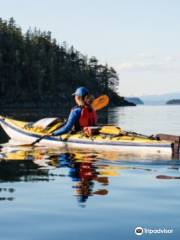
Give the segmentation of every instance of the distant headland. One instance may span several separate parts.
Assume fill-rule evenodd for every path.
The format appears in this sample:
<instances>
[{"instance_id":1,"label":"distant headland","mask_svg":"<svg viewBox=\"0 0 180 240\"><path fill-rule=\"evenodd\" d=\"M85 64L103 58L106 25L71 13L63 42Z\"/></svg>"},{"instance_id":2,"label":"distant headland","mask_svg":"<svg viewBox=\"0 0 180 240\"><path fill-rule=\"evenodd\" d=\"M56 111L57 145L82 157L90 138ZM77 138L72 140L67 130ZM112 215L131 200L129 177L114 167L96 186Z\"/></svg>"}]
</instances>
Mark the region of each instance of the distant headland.
<instances>
[{"instance_id":1,"label":"distant headland","mask_svg":"<svg viewBox=\"0 0 180 240\"><path fill-rule=\"evenodd\" d=\"M140 98L136 97L127 97L124 99L131 103L134 103L136 105L143 105L144 103Z\"/></svg>"},{"instance_id":2,"label":"distant headland","mask_svg":"<svg viewBox=\"0 0 180 240\"><path fill-rule=\"evenodd\" d=\"M175 99L180 99L180 92L171 92L163 94L151 95L146 95L139 97L141 98L145 105L166 105L168 101Z\"/></svg>"},{"instance_id":3,"label":"distant headland","mask_svg":"<svg viewBox=\"0 0 180 240\"><path fill-rule=\"evenodd\" d=\"M180 99L174 99L167 101L167 103L165 104L172 105L180 105Z\"/></svg>"}]
</instances>

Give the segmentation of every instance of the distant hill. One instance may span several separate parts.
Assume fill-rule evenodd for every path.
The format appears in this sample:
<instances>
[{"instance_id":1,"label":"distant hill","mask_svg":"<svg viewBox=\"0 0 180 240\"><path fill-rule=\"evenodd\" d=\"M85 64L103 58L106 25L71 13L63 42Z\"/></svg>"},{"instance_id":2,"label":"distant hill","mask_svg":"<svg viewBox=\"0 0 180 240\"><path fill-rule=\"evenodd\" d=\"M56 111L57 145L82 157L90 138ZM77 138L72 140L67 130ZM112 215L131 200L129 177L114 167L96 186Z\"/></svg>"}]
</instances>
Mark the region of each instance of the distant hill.
<instances>
[{"instance_id":1,"label":"distant hill","mask_svg":"<svg viewBox=\"0 0 180 240\"><path fill-rule=\"evenodd\" d=\"M180 92L175 92L173 93L169 93L157 95L145 95L140 97L144 103L144 104L149 105L165 105L169 100L176 99L180 99Z\"/></svg>"},{"instance_id":2,"label":"distant hill","mask_svg":"<svg viewBox=\"0 0 180 240\"><path fill-rule=\"evenodd\" d=\"M131 103L133 103L137 105L143 105L144 103L140 98L136 97L126 97L125 100Z\"/></svg>"},{"instance_id":3,"label":"distant hill","mask_svg":"<svg viewBox=\"0 0 180 240\"><path fill-rule=\"evenodd\" d=\"M180 99L174 99L167 101L167 103L165 104L172 105L180 105Z\"/></svg>"}]
</instances>

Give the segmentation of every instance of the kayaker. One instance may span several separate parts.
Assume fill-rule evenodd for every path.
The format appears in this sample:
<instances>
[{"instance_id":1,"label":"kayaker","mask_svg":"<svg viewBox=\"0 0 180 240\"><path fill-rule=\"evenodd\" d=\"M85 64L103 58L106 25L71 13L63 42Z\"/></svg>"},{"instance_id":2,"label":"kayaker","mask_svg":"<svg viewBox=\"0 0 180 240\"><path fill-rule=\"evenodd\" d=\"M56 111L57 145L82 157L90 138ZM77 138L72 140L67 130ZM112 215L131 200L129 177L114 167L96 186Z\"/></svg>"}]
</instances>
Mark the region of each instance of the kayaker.
<instances>
[{"instance_id":1,"label":"kayaker","mask_svg":"<svg viewBox=\"0 0 180 240\"><path fill-rule=\"evenodd\" d=\"M75 97L75 101L77 105L73 108L72 109L69 115L68 119L64 125L59 129L52 133L52 136L56 136L64 134L69 132L72 130L79 131L83 129L85 127L91 126L95 126L96 124L96 113L92 108L90 104L89 97L89 91L84 87L80 87L76 89L76 90L73 94Z\"/></svg>"}]
</instances>

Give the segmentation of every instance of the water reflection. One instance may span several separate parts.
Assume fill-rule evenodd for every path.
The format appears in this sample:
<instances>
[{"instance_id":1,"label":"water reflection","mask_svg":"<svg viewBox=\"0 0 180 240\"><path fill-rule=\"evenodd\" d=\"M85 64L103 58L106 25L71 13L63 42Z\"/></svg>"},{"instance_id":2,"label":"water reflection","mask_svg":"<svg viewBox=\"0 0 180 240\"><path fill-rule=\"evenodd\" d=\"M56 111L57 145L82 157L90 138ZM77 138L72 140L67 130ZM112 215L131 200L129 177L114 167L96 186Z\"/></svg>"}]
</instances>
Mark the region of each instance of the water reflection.
<instances>
[{"instance_id":1,"label":"water reflection","mask_svg":"<svg viewBox=\"0 0 180 240\"><path fill-rule=\"evenodd\" d=\"M0 201L10 201L14 200L14 197L13 197L9 195L13 195L11 194L16 190L13 188L0 188ZM7 194L10 196L2 196L3 194L7 195Z\"/></svg>"},{"instance_id":2,"label":"water reflection","mask_svg":"<svg viewBox=\"0 0 180 240\"><path fill-rule=\"evenodd\" d=\"M5 147L1 149L0 158L0 182L10 182L19 181L23 182L36 181L50 181L54 180L58 177L68 177L72 179L72 187L74 190L74 194L77 198L82 207L84 202L85 203L90 196L97 195L107 195L108 193L107 187L109 182L108 176L114 176L118 173L115 173L115 167L111 168L107 164L101 165L96 164L97 159L95 154L88 154L72 152L63 152L58 149L40 148L11 148ZM98 183L99 187L95 187L96 183ZM66 174L62 173L66 172Z\"/></svg>"},{"instance_id":3,"label":"water reflection","mask_svg":"<svg viewBox=\"0 0 180 240\"><path fill-rule=\"evenodd\" d=\"M95 164L96 159L96 155L88 154L77 153L73 153L65 152L67 153L62 153L58 155L54 155L50 156L50 165L52 165L56 167L57 168L66 169L68 170L66 176L70 177L71 178L73 183L72 187L75 191L74 195L76 196L79 202L83 205L87 200L89 196L98 195L104 195L108 194L108 190L104 187L108 185L109 181L108 182L108 177L111 173L106 172L106 176L105 177L101 170L107 168L107 166L103 166L103 167ZM101 184L102 187L99 188L95 190L95 184L96 182Z\"/></svg>"},{"instance_id":4,"label":"water reflection","mask_svg":"<svg viewBox=\"0 0 180 240\"><path fill-rule=\"evenodd\" d=\"M159 157L152 160L152 156L144 158L144 156L133 156L128 154L124 155L118 152L103 152L72 149L47 148L45 147L21 148L5 146L1 148L0 155L0 184L8 182L30 182L55 181L59 178L70 178L72 183L70 187L73 189L73 194L77 199L81 207L84 207L89 197L96 196L106 196L110 192L111 177L122 177L120 173L132 175L132 181L134 181L133 177L136 177L136 174L150 174L154 178L159 180L163 179L167 180L172 179L179 179L180 177L174 174L179 172L179 161L165 160L161 161ZM14 196L15 188L0 188L0 200L6 200L10 201L15 199Z\"/></svg>"},{"instance_id":5,"label":"water reflection","mask_svg":"<svg viewBox=\"0 0 180 240\"><path fill-rule=\"evenodd\" d=\"M180 179L180 176L173 176L163 175L159 175L155 177L158 179L166 179L164 180L171 179Z\"/></svg>"}]
</instances>

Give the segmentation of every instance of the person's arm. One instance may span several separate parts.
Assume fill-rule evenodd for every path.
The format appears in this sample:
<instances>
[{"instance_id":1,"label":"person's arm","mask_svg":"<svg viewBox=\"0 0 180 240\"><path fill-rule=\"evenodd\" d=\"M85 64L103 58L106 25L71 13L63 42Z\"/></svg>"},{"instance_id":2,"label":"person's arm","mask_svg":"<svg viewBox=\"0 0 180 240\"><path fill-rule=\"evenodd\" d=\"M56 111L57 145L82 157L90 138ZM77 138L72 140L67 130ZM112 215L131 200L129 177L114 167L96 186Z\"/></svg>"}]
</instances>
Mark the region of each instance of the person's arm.
<instances>
[{"instance_id":1,"label":"person's arm","mask_svg":"<svg viewBox=\"0 0 180 240\"><path fill-rule=\"evenodd\" d=\"M76 108L71 111L67 121L65 125L59 129L52 133L52 136L56 136L61 135L67 133L71 130L75 123L75 122L79 120L81 112L81 109L80 108Z\"/></svg>"}]
</instances>

